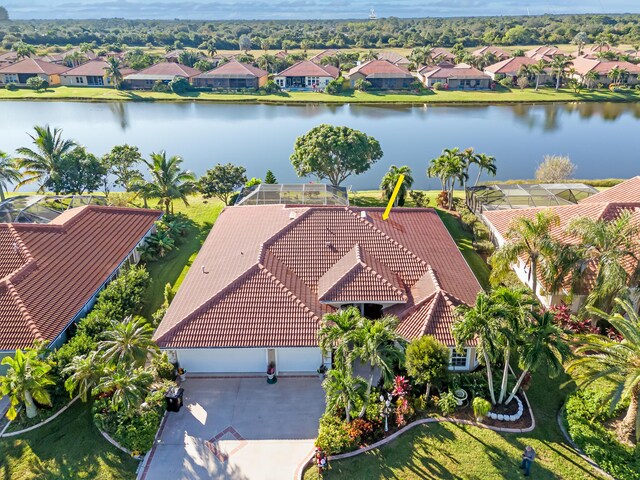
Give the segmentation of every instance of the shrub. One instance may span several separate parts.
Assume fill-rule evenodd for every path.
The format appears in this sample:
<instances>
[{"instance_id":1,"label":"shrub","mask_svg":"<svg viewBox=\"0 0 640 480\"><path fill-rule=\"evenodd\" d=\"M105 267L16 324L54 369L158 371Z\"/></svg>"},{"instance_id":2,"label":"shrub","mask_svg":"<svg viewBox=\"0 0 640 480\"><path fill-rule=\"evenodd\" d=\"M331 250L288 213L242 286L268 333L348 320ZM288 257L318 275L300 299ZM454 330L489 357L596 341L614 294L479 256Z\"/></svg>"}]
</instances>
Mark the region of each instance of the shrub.
<instances>
[{"instance_id":1,"label":"shrub","mask_svg":"<svg viewBox=\"0 0 640 480\"><path fill-rule=\"evenodd\" d=\"M8 83L5 87L6 90L11 91L17 91L18 89L18 85L15 83Z\"/></svg>"},{"instance_id":2,"label":"shrub","mask_svg":"<svg viewBox=\"0 0 640 480\"><path fill-rule=\"evenodd\" d=\"M155 371L158 378L169 380L175 380L176 376L176 369L175 365L169 362L166 352L156 356L152 360L152 365Z\"/></svg>"},{"instance_id":3,"label":"shrub","mask_svg":"<svg viewBox=\"0 0 640 480\"><path fill-rule=\"evenodd\" d=\"M490 240L490 233L487 227L483 223L479 221L473 224L473 233L475 240L479 241L484 240Z\"/></svg>"},{"instance_id":4,"label":"shrub","mask_svg":"<svg viewBox=\"0 0 640 480\"><path fill-rule=\"evenodd\" d=\"M436 200L438 208L443 208L448 207L448 193L445 191L441 191L438 195Z\"/></svg>"},{"instance_id":5,"label":"shrub","mask_svg":"<svg viewBox=\"0 0 640 480\"><path fill-rule=\"evenodd\" d=\"M425 90L425 88L422 82L418 80L415 80L410 84L409 89L414 92L421 92Z\"/></svg>"},{"instance_id":6,"label":"shrub","mask_svg":"<svg viewBox=\"0 0 640 480\"><path fill-rule=\"evenodd\" d=\"M346 425L347 432L351 441L353 445L359 445L367 440L372 438L374 433L376 429L374 425L371 421L365 419L357 418L352 421Z\"/></svg>"},{"instance_id":7,"label":"shrub","mask_svg":"<svg viewBox=\"0 0 640 480\"><path fill-rule=\"evenodd\" d=\"M454 394L451 390L449 390L442 394L438 400L437 404L441 411L444 416L448 416L453 413L457 406L457 402L456 398Z\"/></svg>"},{"instance_id":8,"label":"shrub","mask_svg":"<svg viewBox=\"0 0 640 480\"><path fill-rule=\"evenodd\" d=\"M432 89L436 91L442 90L444 85L443 84L442 82L436 82L432 85Z\"/></svg>"},{"instance_id":9,"label":"shrub","mask_svg":"<svg viewBox=\"0 0 640 480\"><path fill-rule=\"evenodd\" d=\"M371 89L372 87L372 83L364 79L358 79L355 83L355 89L359 91L364 92Z\"/></svg>"},{"instance_id":10,"label":"shrub","mask_svg":"<svg viewBox=\"0 0 640 480\"><path fill-rule=\"evenodd\" d=\"M430 199L425 192L414 190L409 191L409 197L412 199L416 206L420 208L426 207L430 204Z\"/></svg>"},{"instance_id":11,"label":"shrub","mask_svg":"<svg viewBox=\"0 0 640 480\"><path fill-rule=\"evenodd\" d=\"M164 93L169 93L171 90L169 86L161 80L157 80L153 85L152 90L153 92Z\"/></svg>"},{"instance_id":12,"label":"shrub","mask_svg":"<svg viewBox=\"0 0 640 480\"><path fill-rule=\"evenodd\" d=\"M121 320L130 315L139 313L144 303L144 294L147 288L150 284L150 276L144 267L140 266L133 266L124 270L112 281L107 286L100 294L97 302L98 310L111 319Z\"/></svg>"},{"instance_id":13,"label":"shrub","mask_svg":"<svg viewBox=\"0 0 640 480\"><path fill-rule=\"evenodd\" d=\"M83 332L75 335L67 342L54 352L52 353L51 358L55 363L56 372L60 374L63 369L68 365L75 356L80 356L85 355L96 349L96 341L90 336Z\"/></svg>"},{"instance_id":14,"label":"shrub","mask_svg":"<svg viewBox=\"0 0 640 480\"><path fill-rule=\"evenodd\" d=\"M45 80L37 76L36 76L29 78L26 83L26 85L34 90L39 91L47 89L49 87L49 83Z\"/></svg>"},{"instance_id":15,"label":"shrub","mask_svg":"<svg viewBox=\"0 0 640 480\"><path fill-rule=\"evenodd\" d=\"M260 178L252 177L252 178L248 180L245 184L245 188L250 188L254 186L262 184L262 180Z\"/></svg>"},{"instance_id":16,"label":"shrub","mask_svg":"<svg viewBox=\"0 0 640 480\"><path fill-rule=\"evenodd\" d=\"M508 77L505 78L499 81L500 85L507 88L511 87L513 85L513 81L512 78Z\"/></svg>"},{"instance_id":17,"label":"shrub","mask_svg":"<svg viewBox=\"0 0 640 480\"><path fill-rule=\"evenodd\" d=\"M108 307L102 307L101 305L97 304L91 312L83 319L78 324L77 331L77 335L85 335L90 338L98 340L102 333L110 328L114 320L122 320L115 317L112 317L108 311Z\"/></svg>"},{"instance_id":18,"label":"shrub","mask_svg":"<svg viewBox=\"0 0 640 480\"><path fill-rule=\"evenodd\" d=\"M517 84L520 89L522 90L528 87L529 87L529 82L528 78L524 77L519 77L517 80Z\"/></svg>"},{"instance_id":19,"label":"shrub","mask_svg":"<svg viewBox=\"0 0 640 480\"><path fill-rule=\"evenodd\" d=\"M545 155L543 161L536 170L535 175L535 179L541 182L550 183L558 183L572 178L577 168L568 156L554 155Z\"/></svg>"},{"instance_id":20,"label":"shrub","mask_svg":"<svg viewBox=\"0 0 640 480\"><path fill-rule=\"evenodd\" d=\"M483 418L488 414L491 409L491 403L485 399L480 397L475 397L472 402L474 414L477 419Z\"/></svg>"},{"instance_id":21,"label":"shrub","mask_svg":"<svg viewBox=\"0 0 640 480\"><path fill-rule=\"evenodd\" d=\"M463 223L463 227L468 231L473 232L473 227L478 221L476 215L467 208L462 208L460 211L460 218Z\"/></svg>"},{"instance_id":22,"label":"shrub","mask_svg":"<svg viewBox=\"0 0 640 480\"><path fill-rule=\"evenodd\" d=\"M395 417L396 425L399 427L404 426L411 417L413 416L414 412L413 408L406 397L400 397L396 402Z\"/></svg>"},{"instance_id":23,"label":"shrub","mask_svg":"<svg viewBox=\"0 0 640 480\"><path fill-rule=\"evenodd\" d=\"M191 86L186 78L178 76L177 75L174 79L169 82L168 86L172 92L179 95L188 92L191 88Z\"/></svg>"},{"instance_id":24,"label":"shrub","mask_svg":"<svg viewBox=\"0 0 640 480\"><path fill-rule=\"evenodd\" d=\"M266 83L262 88L263 91L268 94L272 94L277 93L280 91L280 87L272 80L270 80L266 82Z\"/></svg>"},{"instance_id":25,"label":"shrub","mask_svg":"<svg viewBox=\"0 0 640 480\"><path fill-rule=\"evenodd\" d=\"M343 90L343 86L344 86L342 78L338 78L330 81L327 85L325 89L325 92L331 95L335 95L341 93Z\"/></svg>"},{"instance_id":26,"label":"shrub","mask_svg":"<svg viewBox=\"0 0 640 480\"><path fill-rule=\"evenodd\" d=\"M316 446L320 448L330 455L347 451L355 445L349 435L348 426L346 422L326 412L320 419L318 436L316 440Z\"/></svg>"},{"instance_id":27,"label":"shrub","mask_svg":"<svg viewBox=\"0 0 640 480\"><path fill-rule=\"evenodd\" d=\"M495 251L495 245L490 240L482 239L484 240L473 241L473 247L477 252L485 254L490 255Z\"/></svg>"},{"instance_id":28,"label":"shrub","mask_svg":"<svg viewBox=\"0 0 640 480\"><path fill-rule=\"evenodd\" d=\"M485 370L480 370L475 372L465 372L457 374L453 377L453 381L454 389L461 388L468 392L473 397L482 397L489 396L488 382ZM495 379L496 383L500 381L499 379Z\"/></svg>"}]
</instances>

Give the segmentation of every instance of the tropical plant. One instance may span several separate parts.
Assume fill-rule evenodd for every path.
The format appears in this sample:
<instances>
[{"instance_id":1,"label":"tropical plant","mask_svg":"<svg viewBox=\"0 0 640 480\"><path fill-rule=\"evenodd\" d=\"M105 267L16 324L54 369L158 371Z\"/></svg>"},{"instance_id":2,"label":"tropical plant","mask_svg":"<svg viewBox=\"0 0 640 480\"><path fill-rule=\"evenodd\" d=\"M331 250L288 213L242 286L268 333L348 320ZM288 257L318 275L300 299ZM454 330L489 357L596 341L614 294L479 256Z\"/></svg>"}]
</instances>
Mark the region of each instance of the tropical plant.
<instances>
[{"instance_id":1,"label":"tropical plant","mask_svg":"<svg viewBox=\"0 0 640 480\"><path fill-rule=\"evenodd\" d=\"M411 168L407 166L398 167L392 164L382 180L380 186L386 199L390 200L393 192L398 182L400 175L404 175L404 178L402 182L395 201L395 206L404 206L407 192L411 187L414 181L412 174Z\"/></svg>"},{"instance_id":2,"label":"tropical plant","mask_svg":"<svg viewBox=\"0 0 640 480\"><path fill-rule=\"evenodd\" d=\"M548 62L541 58L538 62L530 66L531 73L535 76L536 80L535 91L538 91L539 87L540 81L541 76L545 74L548 67Z\"/></svg>"},{"instance_id":3,"label":"tropical plant","mask_svg":"<svg viewBox=\"0 0 640 480\"><path fill-rule=\"evenodd\" d=\"M333 364L341 367L351 363L351 354L348 335L355 329L358 324L361 317L360 312L357 307L350 307L342 308L336 312L325 314L321 322L318 334L319 345L324 356L333 355Z\"/></svg>"},{"instance_id":4,"label":"tropical plant","mask_svg":"<svg viewBox=\"0 0 640 480\"><path fill-rule=\"evenodd\" d=\"M362 54L361 59L365 62L374 60L378 59L378 54L373 50L368 50L368 51Z\"/></svg>"},{"instance_id":5,"label":"tropical plant","mask_svg":"<svg viewBox=\"0 0 640 480\"><path fill-rule=\"evenodd\" d=\"M52 130L48 125L34 127L35 135L29 135L33 142L35 148L22 147L17 149L18 158L16 158L17 166L23 170L23 178L16 186L21 187L27 184L35 182L40 182L39 192L43 191L46 182L56 170L62 158L72 150L76 145L74 141L62 139L62 130L57 128Z\"/></svg>"},{"instance_id":6,"label":"tropical plant","mask_svg":"<svg viewBox=\"0 0 640 480\"><path fill-rule=\"evenodd\" d=\"M442 415L446 417L452 414L455 410L457 406L457 400L454 393L450 390L449 390L441 395L437 402L438 407L441 409Z\"/></svg>"},{"instance_id":7,"label":"tropical plant","mask_svg":"<svg viewBox=\"0 0 640 480\"><path fill-rule=\"evenodd\" d=\"M162 258L169 252L175 248L175 241L170 232L165 229L158 229L158 231L150 235L146 241L143 250L143 257L146 257L145 260L154 260L158 258Z\"/></svg>"},{"instance_id":8,"label":"tropical plant","mask_svg":"<svg viewBox=\"0 0 640 480\"><path fill-rule=\"evenodd\" d=\"M468 176L466 172L468 168L464 157L459 148L447 149L443 150L442 154L438 157L431 160L427 172L427 176L439 178L442 185L442 191L447 193L447 201L449 209L453 209L453 199L456 180L462 185L466 180Z\"/></svg>"},{"instance_id":9,"label":"tropical plant","mask_svg":"<svg viewBox=\"0 0 640 480\"><path fill-rule=\"evenodd\" d=\"M595 87L597 83L600 78L600 75L595 70L591 70L583 75L583 80L586 81L586 85L587 83L587 88L591 88Z\"/></svg>"},{"instance_id":10,"label":"tropical plant","mask_svg":"<svg viewBox=\"0 0 640 480\"><path fill-rule=\"evenodd\" d=\"M615 84L621 84L624 78L628 77L629 71L616 65L609 71L608 76Z\"/></svg>"},{"instance_id":11,"label":"tropical plant","mask_svg":"<svg viewBox=\"0 0 640 480\"><path fill-rule=\"evenodd\" d=\"M36 54L36 50L34 46L23 42L19 42L13 46L15 51L17 59L21 59L25 58L30 57Z\"/></svg>"},{"instance_id":12,"label":"tropical plant","mask_svg":"<svg viewBox=\"0 0 640 480\"><path fill-rule=\"evenodd\" d=\"M358 376L354 377L350 365L343 365L329 371L323 383L324 390L325 388L327 411L334 412L344 408L347 423L351 421L351 412L354 405L364 401L364 393L366 386L366 382L363 378Z\"/></svg>"},{"instance_id":13,"label":"tropical plant","mask_svg":"<svg viewBox=\"0 0 640 480\"><path fill-rule=\"evenodd\" d=\"M406 350L406 357L405 364L408 374L418 382L426 385L425 400L429 399L431 388L434 383L438 386L447 379L450 355L449 348L439 342L433 336L425 335L410 342Z\"/></svg>"},{"instance_id":14,"label":"tropical plant","mask_svg":"<svg viewBox=\"0 0 640 480\"><path fill-rule=\"evenodd\" d=\"M587 42L588 40L588 36L586 32L582 31L576 34L573 38L571 42L572 43L578 46L578 51L577 53L579 57L582 53L582 49Z\"/></svg>"},{"instance_id":15,"label":"tropical plant","mask_svg":"<svg viewBox=\"0 0 640 480\"><path fill-rule=\"evenodd\" d=\"M107 78L110 79L115 89L120 89L122 85L123 81L123 75L121 70L122 66L120 58L114 57L110 57L106 59L107 65L104 69Z\"/></svg>"},{"instance_id":16,"label":"tropical plant","mask_svg":"<svg viewBox=\"0 0 640 480\"><path fill-rule=\"evenodd\" d=\"M485 171L490 175L495 177L497 170L496 161L495 157L487 155L483 153L474 154L469 163L477 165L478 170L478 174L475 181L474 186L478 186L477 185L480 179L482 173Z\"/></svg>"},{"instance_id":17,"label":"tropical plant","mask_svg":"<svg viewBox=\"0 0 640 480\"><path fill-rule=\"evenodd\" d=\"M178 58L178 62L189 67L194 67L195 63L201 58L198 52L191 50L184 50L179 54Z\"/></svg>"},{"instance_id":18,"label":"tropical plant","mask_svg":"<svg viewBox=\"0 0 640 480\"><path fill-rule=\"evenodd\" d=\"M28 349L24 351L17 349L13 357L5 356L0 364L8 367L6 375L0 377L0 394L9 396L10 405L6 415L9 420L15 419L17 415L17 408L20 404L24 404L28 418L34 418L37 414L36 402L42 405L51 405L51 397L47 387L55 384L49 373L51 366L39 358L37 349Z\"/></svg>"},{"instance_id":19,"label":"tropical plant","mask_svg":"<svg viewBox=\"0 0 640 480\"><path fill-rule=\"evenodd\" d=\"M96 351L87 355L74 357L68 365L64 368L62 372L67 378L64 385L68 393L72 396L77 391L80 398L83 402L87 401L93 390L98 384L104 372L103 364Z\"/></svg>"},{"instance_id":20,"label":"tropical plant","mask_svg":"<svg viewBox=\"0 0 640 480\"><path fill-rule=\"evenodd\" d=\"M575 353L578 357L569 363L567 371L577 379L580 388L585 388L603 377L615 384L608 397L611 413L623 401L629 401L629 406L617 432L623 441L628 441L635 436L635 442L640 442L640 416L638 415L640 407L640 319L636 310L630 302L616 299L616 303L621 313L610 314L594 308L589 308L589 312L606 320L622 335L622 341L611 340L604 336L592 334L578 337Z\"/></svg>"},{"instance_id":21,"label":"tropical plant","mask_svg":"<svg viewBox=\"0 0 640 480\"><path fill-rule=\"evenodd\" d=\"M158 354L159 350L152 338L153 334L153 328L143 318L139 317L133 318L129 317L121 322L114 322L112 328L103 334L103 339L98 345L98 349L104 362L110 365L115 365L136 366L140 367L144 365L148 357L152 357Z\"/></svg>"},{"instance_id":22,"label":"tropical plant","mask_svg":"<svg viewBox=\"0 0 640 480\"><path fill-rule=\"evenodd\" d=\"M150 157L151 161L142 160L148 167L152 180L149 184L147 193L150 197L159 199L159 205L164 205L166 214L171 213L173 201L177 199L182 200L184 204L188 206L187 196L195 190L195 175L189 171L180 169L183 159L178 156L174 156L167 158L166 151L158 153L152 153Z\"/></svg>"},{"instance_id":23,"label":"tropical plant","mask_svg":"<svg viewBox=\"0 0 640 480\"><path fill-rule=\"evenodd\" d=\"M532 219L523 216L515 218L504 236L506 242L491 256L490 261L493 268L491 275L493 281L499 282L511 270L512 266L523 260L525 267L528 271L528 278L531 283L531 289L536 295L538 291L538 267L541 262L554 262L554 255L557 250L557 242L551 237L551 229L559 225L560 221L559 217L550 210L544 210L536 213Z\"/></svg>"},{"instance_id":24,"label":"tropical plant","mask_svg":"<svg viewBox=\"0 0 640 480\"><path fill-rule=\"evenodd\" d=\"M49 87L49 83L44 79L38 76L34 76L30 78L29 78L26 82L27 87L31 88L36 91L39 92L48 88Z\"/></svg>"},{"instance_id":25,"label":"tropical plant","mask_svg":"<svg viewBox=\"0 0 640 480\"><path fill-rule=\"evenodd\" d=\"M216 197L228 205L232 194L246 184L247 178L245 174L246 170L244 167L234 165L229 163L225 165L218 164L206 172L199 180L197 184L198 189L203 195L206 198Z\"/></svg>"},{"instance_id":26,"label":"tropical plant","mask_svg":"<svg viewBox=\"0 0 640 480\"><path fill-rule=\"evenodd\" d=\"M151 372L141 368L129 369L124 365L119 365L107 369L102 377L97 387L97 391L101 392L110 397L113 411L122 411L128 417L135 415L137 410L147 394L148 388L153 380L153 376Z\"/></svg>"},{"instance_id":27,"label":"tropical plant","mask_svg":"<svg viewBox=\"0 0 640 480\"><path fill-rule=\"evenodd\" d=\"M491 403L484 399L479 397L475 397L472 402L473 412L474 410L474 415L476 419L480 420L486 416L490 412L491 408Z\"/></svg>"},{"instance_id":28,"label":"tropical plant","mask_svg":"<svg viewBox=\"0 0 640 480\"><path fill-rule=\"evenodd\" d=\"M6 153L0 150L0 202L5 201L5 191L8 191L8 187L10 183L17 183L21 180L22 176L15 160Z\"/></svg>"},{"instance_id":29,"label":"tropical plant","mask_svg":"<svg viewBox=\"0 0 640 480\"><path fill-rule=\"evenodd\" d=\"M433 48L429 45L422 47L417 47L412 50L408 58L415 66L417 70L424 66L429 65L434 62L433 53Z\"/></svg>"},{"instance_id":30,"label":"tropical plant","mask_svg":"<svg viewBox=\"0 0 640 480\"><path fill-rule=\"evenodd\" d=\"M555 88L557 91L560 87L562 79L566 76L566 70L573 64L569 58L563 55L558 55L553 58L550 67L553 73L556 78L556 84Z\"/></svg>"}]
</instances>

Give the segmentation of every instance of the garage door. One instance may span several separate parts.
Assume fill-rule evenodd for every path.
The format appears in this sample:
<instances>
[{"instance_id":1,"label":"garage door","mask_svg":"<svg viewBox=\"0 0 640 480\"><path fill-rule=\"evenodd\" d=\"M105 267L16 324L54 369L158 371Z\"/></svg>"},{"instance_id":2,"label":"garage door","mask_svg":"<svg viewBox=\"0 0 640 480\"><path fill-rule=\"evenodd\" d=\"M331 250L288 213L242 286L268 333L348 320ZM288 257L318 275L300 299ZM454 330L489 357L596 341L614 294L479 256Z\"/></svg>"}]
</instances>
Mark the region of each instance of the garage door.
<instances>
[{"instance_id":1,"label":"garage door","mask_svg":"<svg viewBox=\"0 0 640 480\"><path fill-rule=\"evenodd\" d=\"M322 362L322 358L320 349L316 347L304 348L279 348L277 352L278 368L279 372L315 372Z\"/></svg>"},{"instance_id":2,"label":"garage door","mask_svg":"<svg viewBox=\"0 0 640 480\"><path fill-rule=\"evenodd\" d=\"M267 368L266 351L264 348L234 348L230 349L199 349L177 350L177 356L181 367L192 373L265 373Z\"/></svg>"}]
</instances>

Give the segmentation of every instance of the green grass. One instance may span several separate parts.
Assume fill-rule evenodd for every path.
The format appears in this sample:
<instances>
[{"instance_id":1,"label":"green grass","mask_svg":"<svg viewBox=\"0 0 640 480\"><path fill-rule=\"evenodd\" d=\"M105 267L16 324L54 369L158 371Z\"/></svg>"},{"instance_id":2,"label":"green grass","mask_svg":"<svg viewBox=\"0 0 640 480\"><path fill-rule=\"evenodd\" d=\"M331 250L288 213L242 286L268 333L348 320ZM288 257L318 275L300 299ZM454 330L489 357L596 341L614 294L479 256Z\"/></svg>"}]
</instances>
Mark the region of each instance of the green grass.
<instances>
[{"instance_id":1,"label":"green grass","mask_svg":"<svg viewBox=\"0 0 640 480\"><path fill-rule=\"evenodd\" d=\"M90 406L77 401L72 407L50 423L32 432L16 437L0 439L0 476L3 480L16 479L24 480L37 479L94 479L98 480L133 479L138 463L128 455L111 446L101 435L93 424Z\"/></svg>"},{"instance_id":2,"label":"green grass","mask_svg":"<svg viewBox=\"0 0 640 480\"><path fill-rule=\"evenodd\" d=\"M541 371L536 377L528 394L533 407L537 425L533 432L526 434L502 434L482 428L448 423L423 425L416 427L384 447L349 459L331 462L330 468L324 475L324 479L385 479L392 478L404 480L415 479L522 479L522 473L518 468L522 452L526 445L531 445L537 451L537 458L532 470L532 479L588 479L603 478L567 445L556 421L556 414L572 384L564 385L568 377L548 380ZM310 469L305 474L305 480L318 479L316 469Z\"/></svg>"},{"instance_id":3,"label":"green grass","mask_svg":"<svg viewBox=\"0 0 640 480\"><path fill-rule=\"evenodd\" d=\"M399 104L454 104L458 103L477 104L567 102L585 101L632 102L640 100L640 92L636 90L629 90L621 92L611 92L607 90L586 90L576 94L572 90L562 89L556 92L553 88L543 88L537 92L532 89L521 90L517 89L510 90L501 87L494 91L430 91L422 94L369 92L349 92L337 95L309 92L285 92L278 94L190 92L182 95L144 91L119 91L109 88L75 87L58 86L39 92L28 89L20 89L15 92L0 88L0 100L69 100L102 102L111 101L160 101L177 102L188 101L250 103L287 103L374 104L378 103Z\"/></svg>"}]
</instances>

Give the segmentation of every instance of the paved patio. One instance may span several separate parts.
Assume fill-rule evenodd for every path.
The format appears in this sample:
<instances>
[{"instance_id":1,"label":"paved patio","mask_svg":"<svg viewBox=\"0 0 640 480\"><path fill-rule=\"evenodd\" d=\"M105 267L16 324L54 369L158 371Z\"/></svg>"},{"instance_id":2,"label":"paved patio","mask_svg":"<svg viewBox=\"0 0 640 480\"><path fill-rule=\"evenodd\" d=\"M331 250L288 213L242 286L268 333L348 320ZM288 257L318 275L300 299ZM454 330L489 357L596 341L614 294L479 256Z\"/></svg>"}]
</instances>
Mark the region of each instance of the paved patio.
<instances>
[{"instance_id":1,"label":"paved patio","mask_svg":"<svg viewBox=\"0 0 640 480\"><path fill-rule=\"evenodd\" d=\"M148 480L178 479L191 480L199 479L250 480L293 479L304 461L311 455L320 417L324 410L324 395L319 377L280 377L278 383L269 386L264 378L246 378L190 378L182 385L185 389L185 404L179 413L169 413L158 444L140 478Z\"/></svg>"}]
</instances>

